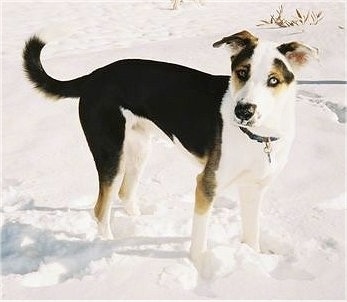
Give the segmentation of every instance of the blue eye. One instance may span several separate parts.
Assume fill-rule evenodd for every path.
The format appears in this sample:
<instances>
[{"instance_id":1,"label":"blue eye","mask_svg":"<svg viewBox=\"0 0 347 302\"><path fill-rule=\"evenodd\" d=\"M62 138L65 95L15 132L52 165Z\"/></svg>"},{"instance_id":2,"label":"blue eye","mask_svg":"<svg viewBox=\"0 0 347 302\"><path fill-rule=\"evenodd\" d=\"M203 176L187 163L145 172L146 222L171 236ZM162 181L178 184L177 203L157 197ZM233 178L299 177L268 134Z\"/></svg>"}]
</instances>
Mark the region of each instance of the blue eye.
<instances>
[{"instance_id":1,"label":"blue eye","mask_svg":"<svg viewBox=\"0 0 347 302\"><path fill-rule=\"evenodd\" d=\"M267 82L267 84L268 86L273 87L277 86L280 82L276 77L273 76L269 78Z\"/></svg>"}]
</instances>

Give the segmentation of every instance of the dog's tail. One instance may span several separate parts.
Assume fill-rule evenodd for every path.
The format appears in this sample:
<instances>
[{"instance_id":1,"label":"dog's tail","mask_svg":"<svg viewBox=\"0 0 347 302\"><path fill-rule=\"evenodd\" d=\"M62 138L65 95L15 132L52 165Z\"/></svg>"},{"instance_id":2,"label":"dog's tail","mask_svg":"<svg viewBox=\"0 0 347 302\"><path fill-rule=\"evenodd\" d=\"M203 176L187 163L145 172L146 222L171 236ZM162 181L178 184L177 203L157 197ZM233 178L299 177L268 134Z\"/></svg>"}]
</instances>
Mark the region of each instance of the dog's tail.
<instances>
[{"instance_id":1,"label":"dog's tail","mask_svg":"<svg viewBox=\"0 0 347 302\"><path fill-rule=\"evenodd\" d=\"M84 76L72 80L64 81L57 80L49 76L45 71L41 63L40 57L41 51L46 44L37 36L32 36L26 43L23 52L23 64L24 70L28 78L35 86L39 90L50 97L55 99L71 97L80 97L82 88L86 81L89 76Z\"/></svg>"}]
</instances>

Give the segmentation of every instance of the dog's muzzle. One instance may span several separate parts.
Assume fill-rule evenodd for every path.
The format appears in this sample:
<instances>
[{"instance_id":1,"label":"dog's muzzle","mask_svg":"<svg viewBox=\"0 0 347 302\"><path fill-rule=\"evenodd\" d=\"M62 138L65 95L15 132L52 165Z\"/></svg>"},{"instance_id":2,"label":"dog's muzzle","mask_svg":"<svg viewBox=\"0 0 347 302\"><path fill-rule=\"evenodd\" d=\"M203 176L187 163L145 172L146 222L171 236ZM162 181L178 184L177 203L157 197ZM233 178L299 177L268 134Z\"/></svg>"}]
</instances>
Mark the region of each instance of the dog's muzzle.
<instances>
[{"instance_id":1,"label":"dog's muzzle","mask_svg":"<svg viewBox=\"0 0 347 302\"><path fill-rule=\"evenodd\" d=\"M254 115L255 114L257 105L248 103L242 103L238 102L236 106L234 111L236 118L238 118L239 119L241 124L245 124L244 123L249 121Z\"/></svg>"}]
</instances>

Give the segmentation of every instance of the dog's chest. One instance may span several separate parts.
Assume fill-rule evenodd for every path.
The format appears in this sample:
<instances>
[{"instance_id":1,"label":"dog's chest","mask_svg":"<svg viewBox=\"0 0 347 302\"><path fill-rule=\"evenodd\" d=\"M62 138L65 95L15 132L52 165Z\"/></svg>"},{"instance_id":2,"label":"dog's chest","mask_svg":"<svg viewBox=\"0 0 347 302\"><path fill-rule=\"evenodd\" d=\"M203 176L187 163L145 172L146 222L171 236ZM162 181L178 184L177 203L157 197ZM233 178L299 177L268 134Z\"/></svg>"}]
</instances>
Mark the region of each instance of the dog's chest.
<instances>
[{"instance_id":1,"label":"dog's chest","mask_svg":"<svg viewBox=\"0 0 347 302\"><path fill-rule=\"evenodd\" d=\"M264 152L265 144L252 140L237 127L233 125L224 125L222 135L221 155L219 165L216 174L216 182L218 187L222 190L232 185L248 185L265 183L283 166L284 158L283 146L278 142L274 142L270 145L272 149L271 153ZM271 162L268 160L270 155Z\"/></svg>"}]
</instances>

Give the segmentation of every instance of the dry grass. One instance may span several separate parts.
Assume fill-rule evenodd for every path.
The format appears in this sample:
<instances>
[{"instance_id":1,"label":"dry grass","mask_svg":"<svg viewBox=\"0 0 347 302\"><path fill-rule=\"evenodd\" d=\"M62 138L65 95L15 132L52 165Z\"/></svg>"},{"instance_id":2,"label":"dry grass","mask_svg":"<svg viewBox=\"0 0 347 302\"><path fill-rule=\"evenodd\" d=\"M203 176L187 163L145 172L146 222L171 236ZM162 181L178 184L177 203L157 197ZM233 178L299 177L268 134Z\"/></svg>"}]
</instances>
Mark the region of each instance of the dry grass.
<instances>
[{"instance_id":1,"label":"dry grass","mask_svg":"<svg viewBox=\"0 0 347 302\"><path fill-rule=\"evenodd\" d=\"M276 9L276 12L270 15L270 19L268 20L260 20L261 23L256 25L258 26L275 25L281 27L287 27L305 25L305 24L312 25L316 25L323 19L323 15L322 11L318 12L316 12L309 10L305 13L296 9L296 16L291 17L293 18L287 19L284 15L284 6L280 5L278 9Z\"/></svg>"}]
</instances>

